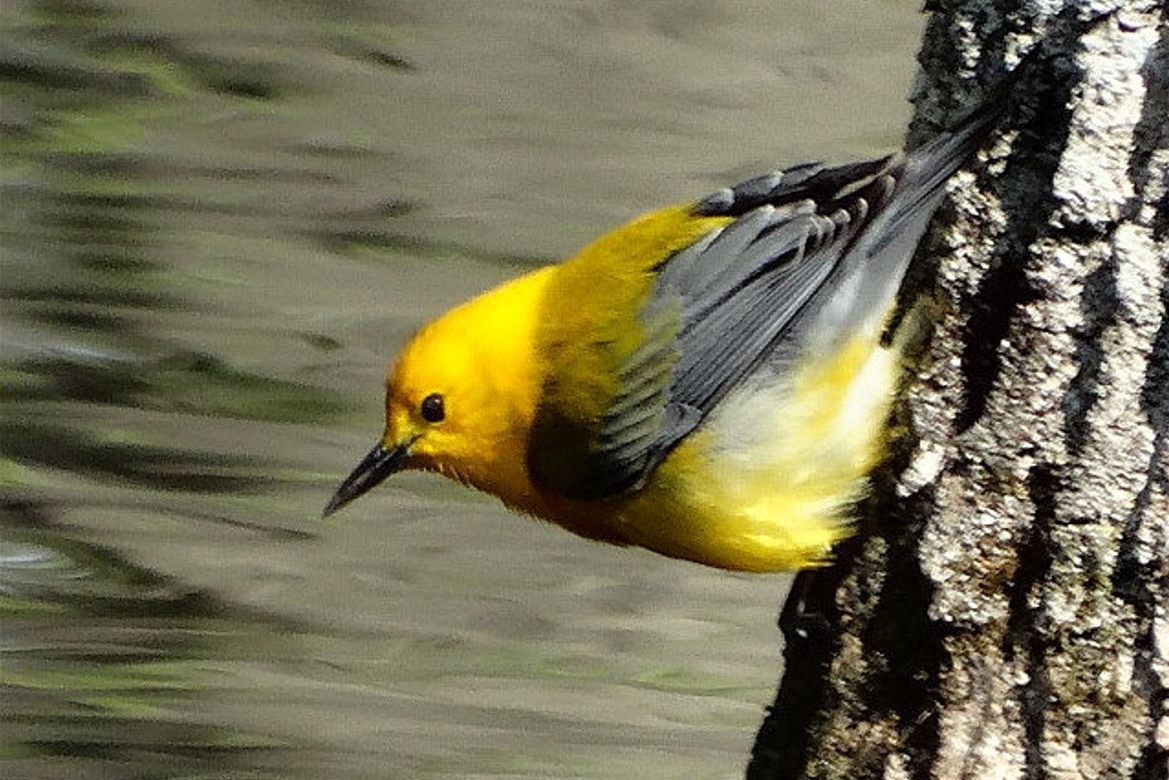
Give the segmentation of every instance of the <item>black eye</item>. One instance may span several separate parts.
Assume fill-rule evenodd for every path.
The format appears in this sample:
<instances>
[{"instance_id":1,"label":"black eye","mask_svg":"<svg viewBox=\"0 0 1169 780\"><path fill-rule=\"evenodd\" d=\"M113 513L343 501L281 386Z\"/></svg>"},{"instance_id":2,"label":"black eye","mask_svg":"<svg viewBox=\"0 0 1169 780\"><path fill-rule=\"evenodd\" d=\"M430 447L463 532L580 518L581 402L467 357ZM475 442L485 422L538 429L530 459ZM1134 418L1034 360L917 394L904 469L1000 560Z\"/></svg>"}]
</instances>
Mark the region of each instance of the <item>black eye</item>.
<instances>
[{"instance_id":1,"label":"black eye","mask_svg":"<svg viewBox=\"0 0 1169 780\"><path fill-rule=\"evenodd\" d=\"M437 393L432 393L423 400L420 406L420 413L423 419L431 423L437 423L442 421L445 417L444 403L442 395Z\"/></svg>"}]
</instances>

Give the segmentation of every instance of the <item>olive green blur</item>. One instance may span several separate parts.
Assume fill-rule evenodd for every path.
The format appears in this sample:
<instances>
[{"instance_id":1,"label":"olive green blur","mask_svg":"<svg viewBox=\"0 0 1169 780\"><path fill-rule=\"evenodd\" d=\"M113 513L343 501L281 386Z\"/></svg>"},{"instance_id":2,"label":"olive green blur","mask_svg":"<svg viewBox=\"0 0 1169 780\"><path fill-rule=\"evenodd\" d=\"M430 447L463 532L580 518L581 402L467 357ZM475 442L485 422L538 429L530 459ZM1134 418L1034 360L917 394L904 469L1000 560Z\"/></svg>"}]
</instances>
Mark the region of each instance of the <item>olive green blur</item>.
<instances>
[{"instance_id":1,"label":"olive green blur","mask_svg":"<svg viewBox=\"0 0 1169 780\"><path fill-rule=\"evenodd\" d=\"M632 550L608 551L521 518L433 477L405 475L347 512L343 523L320 524L318 508L380 420L383 361L424 321L479 290L579 248L586 240L649 206L700 196L728 181L815 155L870 156L899 147L920 24L916 2L697 3L520 2L6 0L0 21L0 776L38 778L453 778L457 777L736 778L777 676L780 580L741 578Z\"/></svg>"}]
</instances>

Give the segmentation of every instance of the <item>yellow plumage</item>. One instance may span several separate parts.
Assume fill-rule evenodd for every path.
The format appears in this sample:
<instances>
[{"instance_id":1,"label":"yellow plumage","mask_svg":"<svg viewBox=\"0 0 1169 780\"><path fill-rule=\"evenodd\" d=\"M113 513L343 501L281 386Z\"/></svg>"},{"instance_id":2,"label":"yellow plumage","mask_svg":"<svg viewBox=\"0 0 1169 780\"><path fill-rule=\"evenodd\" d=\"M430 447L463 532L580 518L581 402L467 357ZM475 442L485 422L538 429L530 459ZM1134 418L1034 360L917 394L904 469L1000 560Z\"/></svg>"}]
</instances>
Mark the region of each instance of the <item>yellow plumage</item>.
<instances>
[{"instance_id":1,"label":"yellow plumage","mask_svg":"<svg viewBox=\"0 0 1169 780\"><path fill-rule=\"evenodd\" d=\"M882 345L881 334L902 276L946 179L970 153L990 121L978 116L911 154L836 168L803 165L716 193L700 202L655 211L597 240L572 259L513 280L424 325L399 356L387 380L386 425L382 439L337 492L325 513L332 512L401 468L431 469L496 495L510 507L554 522L579 535L732 570L771 571L820 565L850 528L849 516L884 448L885 426L900 371L896 346Z\"/></svg>"}]
</instances>

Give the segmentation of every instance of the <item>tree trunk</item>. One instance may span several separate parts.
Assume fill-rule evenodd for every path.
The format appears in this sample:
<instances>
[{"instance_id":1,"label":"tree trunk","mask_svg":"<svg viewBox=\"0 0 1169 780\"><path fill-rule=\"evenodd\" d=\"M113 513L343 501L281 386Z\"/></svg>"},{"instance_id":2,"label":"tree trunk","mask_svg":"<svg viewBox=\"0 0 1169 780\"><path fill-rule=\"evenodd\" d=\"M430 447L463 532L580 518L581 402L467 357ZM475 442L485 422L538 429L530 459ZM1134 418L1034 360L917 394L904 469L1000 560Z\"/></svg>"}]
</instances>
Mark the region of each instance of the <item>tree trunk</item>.
<instances>
[{"instance_id":1,"label":"tree trunk","mask_svg":"<svg viewBox=\"0 0 1169 780\"><path fill-rule=\"evenodd\" d=\"M903 404L907 431L864 508L864 532L840 550L836 567L800 575L781 616L786 663L774 706L759 733L747 778L1067 779L1166 778L1169 752L1169 166L1169 10L1148 0L1016 4L1005 0L938 0L925 38L912 140L976 101L1024 55L999 140L955 185L920 253L932 257L907 283L907 291L930 295L936 327Z\"/></svg>"}]
</instances>

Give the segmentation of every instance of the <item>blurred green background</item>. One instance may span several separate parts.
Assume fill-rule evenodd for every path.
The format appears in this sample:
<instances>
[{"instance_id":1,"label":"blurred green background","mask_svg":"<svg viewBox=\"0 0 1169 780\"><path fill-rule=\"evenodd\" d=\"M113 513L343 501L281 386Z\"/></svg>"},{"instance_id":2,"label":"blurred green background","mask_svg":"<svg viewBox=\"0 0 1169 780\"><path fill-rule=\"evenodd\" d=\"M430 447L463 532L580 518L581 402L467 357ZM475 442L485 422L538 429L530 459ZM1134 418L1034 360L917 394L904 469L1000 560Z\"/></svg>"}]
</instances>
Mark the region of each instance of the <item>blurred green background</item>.
<instances>
[{"instance_id":1,"label":"blurred green background","mask_svg":"<svg viewBox=\"0 0 1169 780\"><path fill-rule=\"evenodd\" d=\"M775 619L787 579L730 575L636 551L603 548L507 512L491 500L425 475L402 475L327 523L317 520L322 504L380 431L384 365L418 324L496 282L560 257L633 215L801 159L853 159L899 146L922 19L907 0L747 2L256 0L6 0L0 15L0 296L0 714L0 776L16 778L738 778L780 669Z\"/></svg>"}]
</instances>

